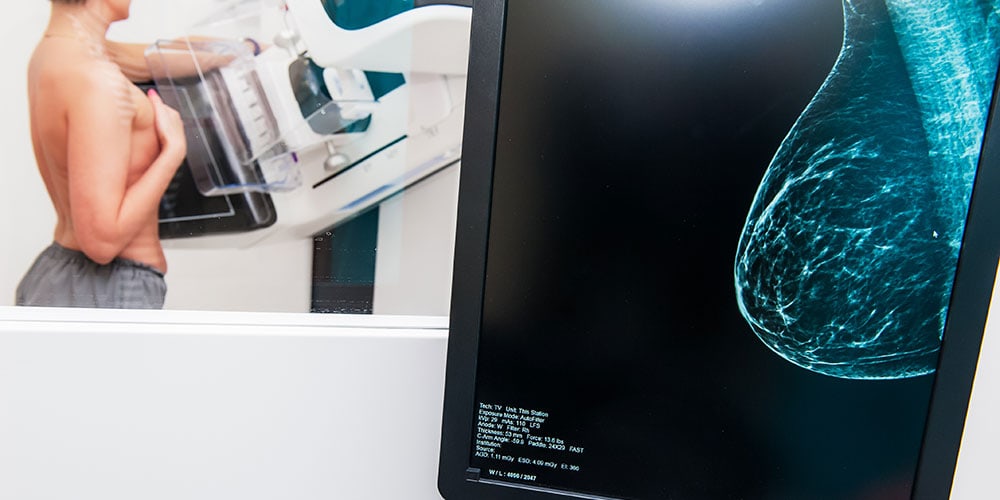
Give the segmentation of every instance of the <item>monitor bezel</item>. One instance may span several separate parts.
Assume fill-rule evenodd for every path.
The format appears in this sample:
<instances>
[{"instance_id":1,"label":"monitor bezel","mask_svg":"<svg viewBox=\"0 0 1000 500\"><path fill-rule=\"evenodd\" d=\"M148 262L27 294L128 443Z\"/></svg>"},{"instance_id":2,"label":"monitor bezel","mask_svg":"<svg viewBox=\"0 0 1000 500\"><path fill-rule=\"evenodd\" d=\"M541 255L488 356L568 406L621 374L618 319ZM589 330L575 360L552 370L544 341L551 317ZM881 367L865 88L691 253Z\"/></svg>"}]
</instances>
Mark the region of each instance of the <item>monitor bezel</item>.
<instances>
[{"instance_id":1,"label":"monitor bezel","mask_svg":"<svg viewBox=\"0 0 1000 500\"><path fill-rule=\"evenodd\" d=\"M501 81L507 0L477 0L473 8L463 150L463 164L460 182L457 227L438 482L439 490L447 500L545 499L560 496L587 498L602 498L591 495L549 490L518 484L468 480L473 427L478 346L482 315ZM1000 192L1000 120L996 86L994 90L952 295L915 478L912 498L916 500L945 499L950 494L1000 255L1000 226L991 223L990 214L1000 213L1000 197L985 194Z\"/></svg>"},{"instance_id":2,"label":"monitor bezel","mask_svg":"<svg viewBox=\"0 0 1000 500\"><path fill-rule=\"evenodd\" d=\"M472 426L479 329L481 324L488 230L497 124L506 6L506 0L476 0L472 12L465 115L462 149L462 169L460 177L447 358L438 487L444 498L503 498L504 490L524 494L521 498L545 498L533 492L465 481L465 470L468 466Z\"/></svg>"}]
</instances>

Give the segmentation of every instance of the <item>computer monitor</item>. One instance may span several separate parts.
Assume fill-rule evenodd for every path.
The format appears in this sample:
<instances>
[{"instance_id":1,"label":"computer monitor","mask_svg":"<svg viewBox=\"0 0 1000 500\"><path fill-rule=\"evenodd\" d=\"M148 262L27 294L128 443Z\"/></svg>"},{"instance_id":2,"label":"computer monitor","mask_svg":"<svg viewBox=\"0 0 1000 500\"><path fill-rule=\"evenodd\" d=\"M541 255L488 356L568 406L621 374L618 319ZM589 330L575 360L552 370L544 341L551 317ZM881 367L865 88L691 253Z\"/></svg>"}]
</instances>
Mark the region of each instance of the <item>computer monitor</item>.
<instances>
[{"instance_id":1,"label":"computer monitor","mask_svg":"<svg viewBox=\"0 0 1000 500\"><path fill-rule=\"evenodd\" d=\"M562 497L629 499L689 498L840 499L944 498L948 497L1000 251L1000 231L988 216L1000 213L1000 135L991 113L1000 51L1000 19L997 0L811 0L481 0L474 6L439 484L446 500L538 499Z\"/></svg>"}]
</instances>

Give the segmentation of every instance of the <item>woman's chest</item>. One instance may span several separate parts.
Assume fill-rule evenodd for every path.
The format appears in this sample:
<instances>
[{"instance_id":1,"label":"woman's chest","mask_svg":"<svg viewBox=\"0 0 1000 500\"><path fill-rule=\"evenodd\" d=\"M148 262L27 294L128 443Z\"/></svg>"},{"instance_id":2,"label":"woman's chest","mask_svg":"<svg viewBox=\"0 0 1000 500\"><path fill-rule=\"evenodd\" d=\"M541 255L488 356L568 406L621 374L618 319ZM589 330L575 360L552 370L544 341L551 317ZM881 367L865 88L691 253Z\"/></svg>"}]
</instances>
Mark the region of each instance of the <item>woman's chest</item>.
<instances>
[{"instance_id":1,"label":"woman's chest","mask_svg":"<svg viewBox=\"0 0 1000 500\"><path fill-rule=\"evenodd\" d=\"M155 113L151 103L146 95L134 85L129 82L129 96L134 112L131 127L131 141L129 169L129 184L148 169L159 153L159 142L155 124Z\"/></svg>"},{"instance_id":2,"label":"woman's chest","mask_svg":"<svg viewBox=\"0 0 1000 500\"><path fill-rule=\"evenodd\" d=\"M128 92L128 97L134 112L132 123L133 130L147 130L155 128L155 116L152 104L147 96L135 85L130 82L127 84Z\"/></svg>"}]
</instances>

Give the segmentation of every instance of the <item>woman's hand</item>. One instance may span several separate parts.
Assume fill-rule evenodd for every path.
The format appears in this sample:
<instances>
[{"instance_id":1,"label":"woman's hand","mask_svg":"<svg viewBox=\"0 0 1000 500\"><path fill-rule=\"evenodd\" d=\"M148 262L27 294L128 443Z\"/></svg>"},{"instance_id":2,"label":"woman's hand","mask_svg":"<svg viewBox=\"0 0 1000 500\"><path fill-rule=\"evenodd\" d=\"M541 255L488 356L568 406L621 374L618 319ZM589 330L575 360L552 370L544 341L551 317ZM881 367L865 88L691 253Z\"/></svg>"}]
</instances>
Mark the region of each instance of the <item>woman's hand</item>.
<instances>
[{"instance_id":1,"label":"woman's hand","mask_svg":"<svg viewBox=\"0 0 1000 500\"><path fill-rule=\"evenodd\" d=\"M183 123L178 112L165 104L154 89L149 89L148 96L153 107L155 115L155 125L161 147L160 156L170 160L175 169L180 165L186 155L187 147Z\"/></svg>"}]
</instances>

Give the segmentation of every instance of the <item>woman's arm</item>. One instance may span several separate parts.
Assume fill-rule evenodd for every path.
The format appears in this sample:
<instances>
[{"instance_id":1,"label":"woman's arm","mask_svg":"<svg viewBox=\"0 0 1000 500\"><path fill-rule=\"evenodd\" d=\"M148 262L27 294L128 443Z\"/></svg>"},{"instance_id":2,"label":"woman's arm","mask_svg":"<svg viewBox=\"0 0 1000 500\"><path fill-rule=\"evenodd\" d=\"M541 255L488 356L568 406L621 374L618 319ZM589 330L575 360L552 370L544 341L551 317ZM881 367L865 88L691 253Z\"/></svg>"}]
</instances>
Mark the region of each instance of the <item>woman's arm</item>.
<instances>
[{"instance_id":1,"label":"woman's arm","mask_svg":"<svg viewBox=\"0 0 1000 500\"><path fill-rule=\"evenodd\" d=\"M149 45L134 43L129 43L106 40L105 46L109 56L121 69L128 79L134 82L146 82L154 80L150 71L145 56L145 52ZM233 60L235 55L231 54L194 50L194 59L188 54L168 54L164 64L170 67L171 75L177 77L192 76L198 74L199 69L203 72L222 66ZM185 40L200 44L208 43L231 44L231 41L207 37L189 37L175 41L183 44ZM245 39L244 43L253 54L257 55L261 49L260 45L251 39Z\"/></svg>"},{"instance_id":2,"label":"woman's arm","mask_svg":"<svg viewBox=\"0 0 1000 500\"><path fill-rule=\"evenodd\" d=\"M67 164L71 217L77 242L88 257L101 264L111 262L157 214L160 199L184 157L186 150L183 128L179 115L167 106L154 94L149 95L155 114L155 125L159 140L159 154L135 182L128 184L128 173L132 152L132 121L135 111L129 94L128 83L121 80L113 81L96 71L77 82L77 97L69 106L67 118Z\"/></svg>"},{"instance_id":3,"label":"woman's arm","mask_svg":"<svg viewBox=\"0 0 1000 500\"><path fill-rule=\"evenodd\" d=\"M147 46L143 44L118 42L106 40L105 47L110 58L114 62L120 67L123 74L133 82L141 82L152 81L152 76L149 71L147 63L145 59L145 50Z\"/></svg>"}]
</instances>

